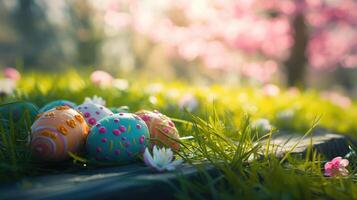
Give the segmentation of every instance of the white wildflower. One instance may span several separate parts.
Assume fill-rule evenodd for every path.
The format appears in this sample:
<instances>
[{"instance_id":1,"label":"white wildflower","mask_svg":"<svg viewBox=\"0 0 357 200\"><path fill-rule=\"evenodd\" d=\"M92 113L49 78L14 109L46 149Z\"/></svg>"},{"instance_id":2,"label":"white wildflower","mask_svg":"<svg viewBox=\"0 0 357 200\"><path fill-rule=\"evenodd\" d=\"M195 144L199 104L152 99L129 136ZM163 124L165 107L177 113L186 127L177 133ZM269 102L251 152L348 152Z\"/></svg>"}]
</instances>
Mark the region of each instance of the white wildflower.
<instances>
[{"instance_id":1,"label":"white wildflower","mask_svg":"<svg viewBox=\"0 0 357 200\"><path fill-rule=\"evenodd\" d=\"M264 132L266 133L271 131L273 127L270 123L268 119L263 118L259 118L261 119L258 119L252 123L252 127L257 130L260 131Z\"/></svg>"},{"instance_id":2,"label":"white wildflower","mask_svg":"<svg viewBox=\"0 0 357 200\"><path fill-rule=\"evenodd\" d=\"M144 161L146 165L159 172L170 171L172 171L176 169L176 167L183 163L183 159L174 160L173 153L171 149L169 148L161 148L161 149L154 146L153 149L153 155L151 155L147 147L145 150L144 155Z\"/></svg>"},{"instance_id":3,"label":"white wildflower","mask_svg":"<svg viewBox=\"0 0 357 200\"><path fill-rule=\"evenodd\" d=\"M13 79L9 79L5 78L7 79L1 79L0 82L0 94L7 95L9 95L13 93L16 88L16 81L12 80Z\"/></svg>"},{"instance_id":4,"label":"white wildflower","mask_svg":"<svg viewBox=\"0 0 357 200\"><path fill-rule=\"evenodd\" d=\"M277 118L280 120L288 121L293 119L293 118L295 114L295 110L293 109L287 109L282 111L281 111L277 113Z\"/></svg>"},{"instance_id":5,"label":"white wildflower","mask_svg":"<svg viewBox=\"0 0 357 200\"><path fill-rule=\"evenodd\" d=\"M120 90L124 90L123 91L128 89L129 85L129 84L128 80L124 79L114 79L113 84L112 82L113 87L114 87Z\"/></svg>"},{"instance_id":6,"label":"white wildflower","mask_svg":"<svg viewBox=\"0 0 357 200\"><path fill-rule=\"evenodd\" d=\"M104 106L106 105L106 102L103 98L96 95L95 94L92 98L86 97L84 101L84 103L89 103L98 104Z\"/></svg>"},{"instance_id":7,"label":"white wildflower","mask_svg":"<svg viewBox=\"0 0 357 200\"><path fill-rule=\"evenodd\" d=\"M181 109L186 109L191 112L192 111L194 110L198 107L199 103L195 96L191 95L193 94L187 93L189 94L186 94L179 100L178 105Z\"/></svg>"}]
</instances>

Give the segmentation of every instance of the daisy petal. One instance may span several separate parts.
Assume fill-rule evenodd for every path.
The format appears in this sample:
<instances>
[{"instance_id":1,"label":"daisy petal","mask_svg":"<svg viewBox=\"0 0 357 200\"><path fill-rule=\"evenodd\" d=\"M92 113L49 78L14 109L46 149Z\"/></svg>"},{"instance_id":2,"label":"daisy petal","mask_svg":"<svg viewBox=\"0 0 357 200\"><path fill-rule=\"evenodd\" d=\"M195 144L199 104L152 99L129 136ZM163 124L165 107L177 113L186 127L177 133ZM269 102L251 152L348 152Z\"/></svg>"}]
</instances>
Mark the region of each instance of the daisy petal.
<instances>
[{"instance_id":1,"label":"daisy petal","mask_svg":"<svg viewBox=\"0 0 357 200\"><path fill-rule=\"evenodd\" d=\"M177 166L181 165L183 162L183 160L181 159L177 160L176 160L166 166L166 169L169 171L175 170Z\"/></svg>"},{"instance_id":2,"label":"daisy petal","mask_svg":"<svg viewBox=\"0 0 357 200\"><path fill-rule=\"evenodd\" d=\"M154 158L157 154L158 156L160 152L158 149L156 145L153 147L153 152Z\"/></svg>"},{"instance_id":3,"label":"daisy petal","mask_svg":"<svg viewBox=\"0 0 357 200\"><path fill-rule=\"evenodd\" d=\"M159 148L156 146L153 147L153 154L151 155L147 147L145 150L144 155L144 161L146 165L154 169L159 172L161 172L175 170L175 168L183 162L183 160L181 159L173 161L173 159L174 159L172 150L169 148Z\"/></svg>"},{"instance_id":4,"label":"daisy petal","mask_svg":"<svg viewBox=\"0 0 357 200\"><path fill-rule=\"evenodd\" d=\"M157 166L152 157L148 149L149 148L146 148L144 154L144 161L146 165L153 168L157 168Z\"/></svg>"}]
</instances>

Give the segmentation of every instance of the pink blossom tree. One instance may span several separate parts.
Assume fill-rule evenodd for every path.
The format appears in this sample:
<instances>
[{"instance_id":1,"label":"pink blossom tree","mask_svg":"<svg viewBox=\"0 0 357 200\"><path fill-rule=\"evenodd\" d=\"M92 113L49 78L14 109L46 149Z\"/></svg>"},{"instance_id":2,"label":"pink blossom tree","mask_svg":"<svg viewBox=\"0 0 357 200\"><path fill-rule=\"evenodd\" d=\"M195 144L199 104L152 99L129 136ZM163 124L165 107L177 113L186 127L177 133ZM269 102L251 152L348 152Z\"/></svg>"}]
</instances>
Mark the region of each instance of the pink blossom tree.
<instances>
[{"instance_id":1,"label":"pink blossom tree","mask_svg":"<svg viewBox=\"0 0 357 200\"><path fill-rule=\"evenodd\" d=\"M243 76L254 78L262 82L268 82L274 73L279 69L285 72L288 85L304 84L306 66L319 70L328 69L334 69L340 67L357 67L357 11L357 3L353 0L334 1L326 0L267 0L263 1L255 0L224 1L218 0L158 0L154 1L144 0L113 0L104 8L104 17L106 24L119 31L130 28L134 31L145 35L154 42L163 46L170 57L178 57L188 61L196 61L209 68L237 71Z\"/></svg>"}]
</instances>

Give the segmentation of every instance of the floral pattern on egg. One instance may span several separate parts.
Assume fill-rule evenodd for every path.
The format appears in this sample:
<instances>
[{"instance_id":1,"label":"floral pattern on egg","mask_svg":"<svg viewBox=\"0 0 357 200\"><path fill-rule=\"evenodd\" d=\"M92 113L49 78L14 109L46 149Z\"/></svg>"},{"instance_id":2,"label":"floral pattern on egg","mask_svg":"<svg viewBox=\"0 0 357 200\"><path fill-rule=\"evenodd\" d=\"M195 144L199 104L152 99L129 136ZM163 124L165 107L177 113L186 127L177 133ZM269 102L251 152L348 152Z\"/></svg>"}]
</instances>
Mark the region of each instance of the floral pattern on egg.
<instances>
[{"instance_id":1,"label":"floral pattern on egg","mask_svg":"<svg viewBox=\"0 0 357 200\"><path fill-rule=\"evenodd\" d=\"M105 162L125 163L137 160L138 156L142 155L149 143L149 131L144 121L134 114L128 113L119 113L105 118L99 121L96 125L92 127L88 136L86 145L87 151L90 157L98 161Z\"/></svg>"},{"instance_id":2,"label":"floral pattern on egg","mask_svg":"<svg viewBox=\"0 0 357 200\"><path fill-rule=\"evenodd\" d=\"M76 109L82 113L82 114L89 126L94 126L100 120L111 115L113 115L113 112L107 108L102 105L97 104L89 102L88 103L84 103L78 106L77 107Z\"/></svg>"},{"instance_id":3,"label":"floral pattern on egg","mask_svg":"<svg viewBox=\"0 0 357 200\"><path fill-rule=\"evenodd\" d=\"M157 111L153 111L141 110L135 113L135 114L139 116L146 124L149 130L150 134L151 143L154 145L162 146L163 144L170 147L174 150L179 150L179 143L174 140L179 140L179 134L177 129L175 125L171 119L165 115Z\"/></svg>"},{"instance_id":4,"label":"floral pattern on egg","mask_svg":"<svg viewBox=\"0 0 357 200\"><path fill-rule=\"evenodd\" d=\"M45 161L61 161L68 158L68 152L77 153L83 150L85 140L89 130L89 128L84 119L77 111L66 106L59 106L39 115L39 118L34 123L31 128L31 137L30 146L32 155L36 160Z\"/></svg>"}]
</instances>

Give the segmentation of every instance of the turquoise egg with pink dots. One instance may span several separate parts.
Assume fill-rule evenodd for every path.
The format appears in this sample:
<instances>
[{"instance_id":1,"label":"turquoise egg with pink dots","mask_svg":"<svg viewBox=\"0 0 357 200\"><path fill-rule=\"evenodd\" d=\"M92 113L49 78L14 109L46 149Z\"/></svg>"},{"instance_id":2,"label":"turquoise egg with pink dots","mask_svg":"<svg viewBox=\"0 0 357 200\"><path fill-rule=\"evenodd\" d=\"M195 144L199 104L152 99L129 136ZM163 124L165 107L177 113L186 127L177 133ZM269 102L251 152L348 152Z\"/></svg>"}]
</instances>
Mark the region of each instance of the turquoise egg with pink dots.
<instances>
[{"instance_id":1,"label":"turquoise egg with pink dots","mask_svg":"<svg viewBox=\"0 0 357 200\"><path fill-rule=\"evenodd\" d=\"M115 163L122 164L138 160L145 150L145 148L149 146L149 131L145 122L135 114L129 113L119 113L104 118L98 121L91 129L86 142L86 148L90 158L99 162Z\"/></svg>"}]
</instances>

